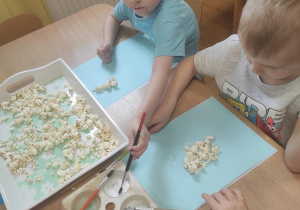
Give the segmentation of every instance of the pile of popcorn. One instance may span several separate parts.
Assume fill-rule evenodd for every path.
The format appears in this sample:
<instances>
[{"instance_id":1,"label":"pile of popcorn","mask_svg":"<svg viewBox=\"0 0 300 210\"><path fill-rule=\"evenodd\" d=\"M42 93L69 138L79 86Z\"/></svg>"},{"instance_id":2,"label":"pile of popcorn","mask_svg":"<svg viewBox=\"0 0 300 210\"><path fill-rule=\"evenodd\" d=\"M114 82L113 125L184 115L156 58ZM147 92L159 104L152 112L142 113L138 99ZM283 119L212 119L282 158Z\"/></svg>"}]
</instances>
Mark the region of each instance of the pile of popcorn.
<instances>
[{"instance_id":1,"label":"pile of popcorn","mask_svg":"<svg viewBox=\"0 0 300 210\"><path fill-rule=\"evenodd\" d=\"M197 141L193 143L186 146L185 145L186 156L184 159L184 167L188 170L190 174L194 174L198 172L206 166L211 160L214 161L217 159L217 155L219 154L219 147L214 144L210 143L215 139L214 136L207 136L205 140L203 141Z\"/></svg>"}]
</instances>

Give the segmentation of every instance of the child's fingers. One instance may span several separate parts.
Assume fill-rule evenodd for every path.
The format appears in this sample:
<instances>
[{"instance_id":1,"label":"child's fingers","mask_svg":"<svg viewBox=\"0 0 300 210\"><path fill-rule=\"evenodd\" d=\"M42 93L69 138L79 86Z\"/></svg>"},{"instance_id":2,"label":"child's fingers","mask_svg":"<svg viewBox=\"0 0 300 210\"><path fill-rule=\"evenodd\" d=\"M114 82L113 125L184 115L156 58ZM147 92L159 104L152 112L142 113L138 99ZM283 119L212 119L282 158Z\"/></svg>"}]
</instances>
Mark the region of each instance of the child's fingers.
<instances>
[{"instance_id":1,"label":"child's fingers","mask_svg":"<svg viewBox=\"0 0 300 210\"><path fill-rule=\"evenodd\" d=\"M105 52L104 48L105 50L104 45L101 45L97 50L97 54L100 56L104 56L106 51Z\"/></svg>"},{"instance_id":2,"label":"child's fingers","mask_svg":"<svg viewBox=\"0 0 300 210\"><path fill-rule=\"evenodd\" d=\"M101 60L105 63L110 63L111 61L112 53L108 52L104 53L106 54L101 54L100 56Z\"/></svg>"},{"instance_id":3,"label":"child's fingers","mask_svg":"<svg viewBox=\"0 0 300 210\"><path fill-rule=\"evenodd\" d=\"M144 152L147 149L150 136L148 131L145 127L144 125L143 128L142 128L138 142L139 143L135 146L134 150L134 154L137 156L141 156Z\"/></svg>"},{"instance_id":4,"label":"child's fingers","mask_svg":"<svg viewBox=\"0 0 300 210\"><path fill-rule=\"evenodd\" d=\"M158 120L155 119L155 116L152 117L152 118L147 125L146 125L149 131L150 131L150 128L156 125L157 123L158 125Z\"/></svg>"},{"instance_id":5,"label":"child's fingers","mask_svg":"<svg viewBox=\"0 0 300 210\"><path fill-rule=\"evenodd\" d=\"M212 198L213 196L218 203L223 203L227 201L227 200L223 194L219 192L215 193L213 193L212 196Z\"/></svg>"},{"instance_id":6,"label":"child's fingers","mask_svg":"<svg viewBox=\"0 0 300 210\"><path fill-rule=\"evenodd\" d=\"M111 62L111 58L105 58L107 59L102 59L103 62L107 64Z\"/></svg>"},{"instance_id":7,"label":"child's fingers","mask_svg":"<svg viewBox=\"0 0 300 210\"><path fill-rule=\"evenodd\" d=\"M143 154L146 150L147 148L147 146L143 147L141 147L143 148L138 151L135 151L133 149L131 154L133 155L133 160L139 159ZM134 149L136 149L136 146L131 147Z\"/></svg>"},{"instance_id":8,"label":"child's fingers","mask_svg":"<svg viewBox=\"0 0 300 210\"><path fill-rule=\"evenodd\" d=\"M233 191L226 188L224 188L219 192L222 194L229 200L231 200L235 199L236 201L237 198L235 194L234 195Z\"/></svg>"},{"instance_id":9,"label":"child's fingers","mask_svg":"<svg viewBox=\"0 0 300 210\"><path fill-rule=\"evenodd\" d=\"M246 201L241 191L237 189L233 189L233 192L236 196L239 201L244 202Z\"/></svg>"},{"instance_id":10,"label":"child's fingers","mask_svg":"<svg viewBox=\"0 0 300 210\"><path fill-rule=\"evenodd\" d=\"M207 203L210 207L212 209L217 209L220 204L219 204L215 198L210 195L206 193L202 193L202 195L201 195L203 198Z\"/></svg>"},{"instance_id":11,"label":"child's fingers","mask_svg":"<svg viewBox=\"0 0 300 210\"><path fill-rule=\"evenodd\" d=\"M132 146L134 142L136 134L134 130L131 129L127 134L128 137L130 142L129 143L130 147L129 148L131 151L132 156L133 154L133 160L138 159L146 150L148 146L148 142L150 137L149 132L145 128L143 125L143 127L140 134L139 138L138 143L136 146Z\"/></svg>"},{"instance_id":12,"label":"child's fingers","mask_svg":"<svg viewBox=\"0 0 300 210\"><path fill-rule=\"evenodd\" d=\"M149 133L152 134L157 132L161 130L167 123L168 122L163 119L165 118L160 119L158 116L158 118L155 116L153 116L153 117L150 121L147 126L148 126Z\"/></svg>"},{"instance_id":13,"label":"child's fingers","mask_svg":"<svg viewBox=\"0 0 300 210\"><path fill-rule=\"evenodd\" d=\"M148 146L148 142L147 144L148 140L146 139L140 139L141 141L139 142L137 146L132 146L131 150L132 149L131 155L132 154L134 157L134 159L137 159L142 156L142 155L146 150Z\"/></svg>"},{"instance_id":14,"label":"child's fingers","mask_svg":"<svg viewBox=\"0 0 300 210\"><path fill-rule=\"evenodd\" d=\"M97 50L97 54L101 60L105 63L109 63L111 62L111 58L113 53L113 48L112 50L111 45L107 44L102 44Z\"/></svg>"},{"instance_id":15,"label":"child's fingers","mask_svg":"<svg viewBox=\"0 0 300 210\"><path fill-rule=\"evenodd\" d=\"M152 134L157 132L161 130L164 126L164 124L162 123L156 123L158 124L151 125L149 129L149 133Z\"/></svg>"},{"instance_id":16,"label":"child's fingers","mask_svg":"<svg viewBox=\"0 0 300 210\"><path fill-rule=\"evenodd\" d=\"M100 51L103 55L104 53L105 55L106 51L107 53L110 47L109 45L101 45L100 47Z\"/></svg>"}]
</instances>

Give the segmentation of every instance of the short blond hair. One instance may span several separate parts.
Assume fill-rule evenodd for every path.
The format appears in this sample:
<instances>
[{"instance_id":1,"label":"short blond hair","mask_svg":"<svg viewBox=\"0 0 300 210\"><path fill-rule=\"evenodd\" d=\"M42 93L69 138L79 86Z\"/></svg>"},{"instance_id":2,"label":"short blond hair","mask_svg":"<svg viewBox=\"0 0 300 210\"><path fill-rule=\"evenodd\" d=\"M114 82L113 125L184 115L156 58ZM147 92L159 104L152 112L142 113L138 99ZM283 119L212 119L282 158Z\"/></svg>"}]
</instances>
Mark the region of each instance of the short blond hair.
<instances>
[{"instance_id":1,"label":"short blond hair","mask_svg":"<svg viewBox=\"0 0 300 210\"><path fill-rule=\"evenodd\" d=\"M299 46L299 53L300 51L300 0L247 0L247 2L242 13L238 30L239 37L244 47L254 56L261 55L259 56L268 57L279 50L291 40L296 40Z\"/></svg>"}]
</instances>

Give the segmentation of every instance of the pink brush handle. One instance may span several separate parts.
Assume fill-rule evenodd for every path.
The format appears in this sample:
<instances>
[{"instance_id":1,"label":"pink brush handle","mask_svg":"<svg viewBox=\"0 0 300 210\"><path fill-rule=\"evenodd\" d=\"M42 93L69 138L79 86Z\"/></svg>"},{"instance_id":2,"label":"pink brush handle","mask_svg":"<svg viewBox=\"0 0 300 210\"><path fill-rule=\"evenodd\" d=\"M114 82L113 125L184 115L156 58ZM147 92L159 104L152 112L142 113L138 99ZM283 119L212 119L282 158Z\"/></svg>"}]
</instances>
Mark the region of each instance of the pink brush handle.
<instances>
[{"instance_id":1,"label":"pink brush handle","mask_svg":"<svg viewBox=\"0 0 300 210\"><path fill-rule=\"evenodd\" d=\"M89 197L87 201L85 203L81 209L81 210L85 210L88 206L90 203L98 193L99 191L96 189Z\"/></svg>"}]
</instances>

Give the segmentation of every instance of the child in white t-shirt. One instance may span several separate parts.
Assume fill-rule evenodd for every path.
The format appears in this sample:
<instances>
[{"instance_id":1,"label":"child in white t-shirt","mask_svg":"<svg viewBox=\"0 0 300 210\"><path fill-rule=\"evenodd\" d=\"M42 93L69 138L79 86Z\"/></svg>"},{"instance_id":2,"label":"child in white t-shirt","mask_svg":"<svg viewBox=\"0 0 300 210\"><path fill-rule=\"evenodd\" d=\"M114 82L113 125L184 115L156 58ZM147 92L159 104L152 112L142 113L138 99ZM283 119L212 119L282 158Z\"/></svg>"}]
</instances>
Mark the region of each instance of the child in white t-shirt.
<instances>
[{"instance_id":1,"label":"child in white t-shirt","mask_svg":"<svg viewBox=\"0 0 300 210\"><path fill-rule=\"evenodd\" d=\"M165 96L149 124L153 126L149 133L156 132L163 128L170 118L179 97L182 92L196 73L214 77L219 88L220 94L224 99L238 110L253 123L267 134L285 149L285 162L291 172L300 173L300 76L300 1L290 0L248 0L243 10L237 35L233 35L221 42L181 61L173 74L166 91Z\"/></svg>"}]
</instances>

